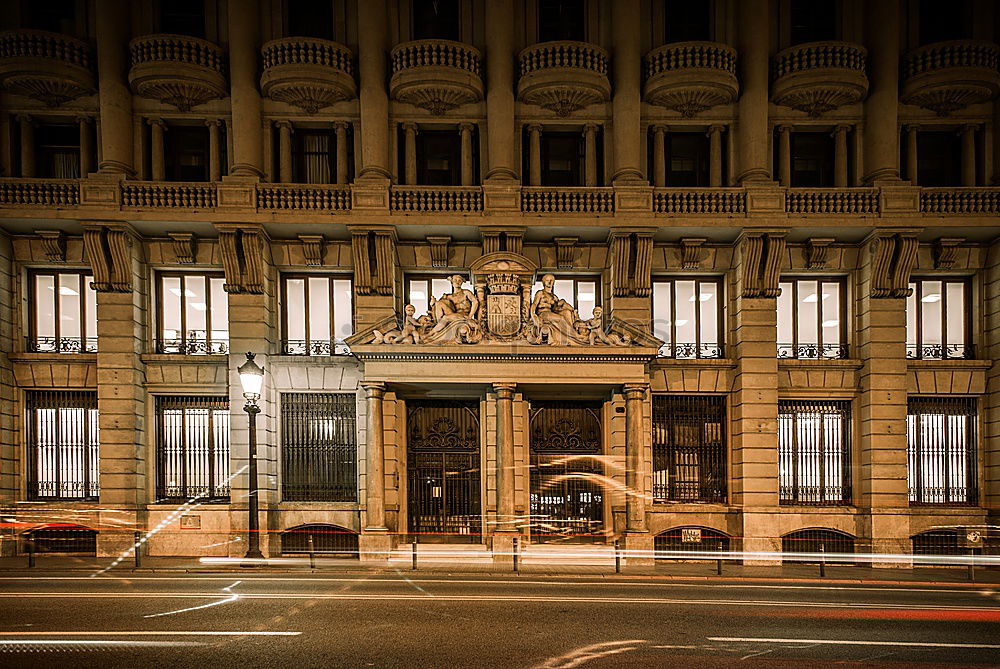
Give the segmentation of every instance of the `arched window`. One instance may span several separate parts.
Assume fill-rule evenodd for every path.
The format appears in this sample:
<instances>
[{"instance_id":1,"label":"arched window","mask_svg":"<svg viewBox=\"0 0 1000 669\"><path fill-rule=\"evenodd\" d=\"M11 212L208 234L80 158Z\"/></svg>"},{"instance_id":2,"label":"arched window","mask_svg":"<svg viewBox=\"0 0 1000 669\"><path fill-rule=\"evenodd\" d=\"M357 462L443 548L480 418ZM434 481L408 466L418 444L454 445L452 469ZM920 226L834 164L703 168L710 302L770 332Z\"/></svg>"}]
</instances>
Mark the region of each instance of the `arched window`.
<instances>
[{"instance_id":1,"label":"arched window","mask_svg":"<svg viewBox=\"0 0 1000 669\"><path fill-rule=\"evenodd\" d=\"M816 528L810 528L789 533L782 537L782 553L822 553L829 554L855 553L855 539L851 535L835 530ZM811 562L819 562L819 557L806 559L796 558L786 559L785 561L794 563Z\"/></svg>"},{"instance_id":2,"label":"arched window","mask_svg":"<svg viewBox=\"0 0 1000 669\"><path fill-rule=\"evenodd\" d=\"M697 553L702 552L728 552L730 548L730 536L713 529L696 526L685 526L670 529L654 537L654 555L656 559L665 560L676 560L685 558L672 555L663 555L664 553L685 552ZM699 557L694 559L708 559Z\"/></svg>"},{"instance_id":3,"label":"arched window","mask_svg":"<svg viewBox=\"0 0 1000 669\"><path fill-rule=\"evenodd\" d=\"M358 557L358 533L338 526L327 524L304 524L286 530L281 535L281 553L285 555L313 553L327 555L341 555L353 557ZM310 548L310 537L312 537L312 547Z\"/></svg>"},{"instance_id":4,"label":"arched window","mask_svg":"<svg viewBox=\"0 0 1000 669\"><path fill-rule=\"evenodd\" d=\"M957 529L940 529L922 532L911 537L913 555L968 555L968 550L965 546L961 535Z\"/></svg>"}]
</instances>

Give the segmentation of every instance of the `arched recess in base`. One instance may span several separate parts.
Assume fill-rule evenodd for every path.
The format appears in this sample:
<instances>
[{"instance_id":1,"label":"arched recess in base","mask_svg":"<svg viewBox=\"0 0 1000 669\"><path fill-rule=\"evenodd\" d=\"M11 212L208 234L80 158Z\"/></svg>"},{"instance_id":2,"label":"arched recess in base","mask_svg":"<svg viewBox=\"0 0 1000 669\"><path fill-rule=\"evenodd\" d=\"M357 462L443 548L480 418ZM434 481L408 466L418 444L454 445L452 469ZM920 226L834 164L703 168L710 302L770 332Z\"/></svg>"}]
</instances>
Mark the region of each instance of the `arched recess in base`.
<instances>
[{"instance_id":1,"label":"arched recess in base","mask_svg":"<svg viewBox=\"0 0 1000 669\"><path fill-rule=\"evenodd\" d=\"M33 528L24 532L22 536L25 541L21 551L26 553L29 549L27 542L32 541L31 549L36 553L72 554L96 557L97 530L76 524L48 524Z\"/></svg>"},{"instance_id":2,"label":"arched recess in base","mask_svg":"<svg viewBox=\"0 0 1000 669\"><path fill-rule=\"evenodd\" d=\"M330 524L303 524L284 531L280 535L282 555L308 554L313 553L319 555L338 555L358 558L358 533L342 527ZM310 536L313 542L310 548Z\"/></svg>"},{"instance_id":3,"label":"arched recess in base","mask_svg":"<svg viewBox=\"0 0 1000 669\"><path fill-rule=\"evenodd\" d=\"M829 561L842 564L846 563L851 564L855 561L835 558L834 554L855 554L855 537L844 532L825 528L809 528L795 531L782 536L782 553L804 553L816 555L799 557L789 556L782 560L787 563L817 563L822 560L821 555L830 555Z\"/></svg>"},{"instance_id":4,"label":"arched recess in base","mask_svg":"<svg viewBox=\"0 0 1000 669\"><path fill-rule=\"evenodd\" d=\"M729 552L732 539L726 534L711 528L699 526L683 526L670 529L655 536L654 541L654 555L657 560L705 560L713 558L702 556L687 557L674 555L672 553L704 553Z\"/></svg>"}]
</instances>

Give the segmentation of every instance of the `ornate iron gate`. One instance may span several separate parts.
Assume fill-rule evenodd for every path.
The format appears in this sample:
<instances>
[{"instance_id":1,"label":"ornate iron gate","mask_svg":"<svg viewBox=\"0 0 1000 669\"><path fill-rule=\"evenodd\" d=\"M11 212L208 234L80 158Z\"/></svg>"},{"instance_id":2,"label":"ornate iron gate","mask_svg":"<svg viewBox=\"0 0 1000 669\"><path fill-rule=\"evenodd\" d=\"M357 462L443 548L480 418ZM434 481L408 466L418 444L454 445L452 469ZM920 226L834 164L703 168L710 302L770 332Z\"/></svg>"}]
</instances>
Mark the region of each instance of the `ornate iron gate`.
<instances>
[{"instance_id":1,"label":"ornate iron gate","mask_svg":"<svg viewBox=\"0 0 1000 669\"><path fill-rule=\"evenodd\" d=\"M409 532L431 539L435 537L463 538L471 542L477 542L482 534L479 402L435 401L407 401L408 493Z\"/></svg>"},{"instance_id":2,"label":"ornate iron gate","mask_svg":"<svg viewBox=\"0 0 1000 669\"><path fill-rule=\"evenodd\" d=\"M531 471L530 507L530 529L533 539L540 541L576 539L593 540L604 537L603 507L604 500L602 454L601 403L590 403L549 401L532 403L530 415Z\"/></svg>"}]
</instances>

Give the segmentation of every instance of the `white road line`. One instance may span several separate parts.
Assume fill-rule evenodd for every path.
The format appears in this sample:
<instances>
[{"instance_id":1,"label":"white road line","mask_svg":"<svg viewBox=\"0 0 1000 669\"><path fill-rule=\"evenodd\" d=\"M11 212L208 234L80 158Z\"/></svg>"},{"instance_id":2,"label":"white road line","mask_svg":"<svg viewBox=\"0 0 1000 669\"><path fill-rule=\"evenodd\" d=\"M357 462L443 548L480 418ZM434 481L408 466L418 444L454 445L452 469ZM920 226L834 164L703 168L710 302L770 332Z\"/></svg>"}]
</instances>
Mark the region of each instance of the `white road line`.
<instances>
[{"instance_id":1,"label":"white road line","mask_svg":"<svg viewBox=\"0 0 1000 669\"><path fill-rule=\"evenodd\" d=\"M106 630L102 631L93 630L85 631L0 631L0 637L15 636L106 636L110 637L129 636L300 636L302 631L213 631L209 630L201 631L182 630L178 631L166 630L143 630L121 631ZM0 638L0 641L9 641L8 639Z\"/></svg>"},{"instance_id":2,"label":"white road line","mask_svg":"<svg viewBox=\"0 0 1000 669\"><path fill-rule=\"evenodd\" d=\"M239 594L231 591L232 588L241 583L241 581L237 581L221 590L230 593L228 597L222 600L201 605L170 611L154 614L145 615L144 618L153 618L179 614L212 607L227 603L236 602L239 598Z\"/></svg>"},{"instance_id":3,"label":"white road line","mask_svg":"<svg viewBox=\"0 0 1000 669\"><path fill-rule=\"evenodd\" d=\"M0 643L0 652L9 652L12 646L25 648L38 647L44 648L56 646L61 647L65 646L95 648L118 647L134 647L138 648L159 647L197 647L206 645L200 642L176 641L140 641L118 640L50 640L28 639L2 639Z\"/></svg>"},{"instance_id":4,"label":"white road line","mask_svg":"<svg viewBox=\"0 0 1000 669\"><path fill-rule=\"evenodd\" d=\"M1000 649L1000 644L943 643L925 642L883 641L849 640L798 639L764 638L708 637L708 640L721 642L800 644L839 645L884 646L913 647L946 648Z\"/></svg>"}]
</instances>

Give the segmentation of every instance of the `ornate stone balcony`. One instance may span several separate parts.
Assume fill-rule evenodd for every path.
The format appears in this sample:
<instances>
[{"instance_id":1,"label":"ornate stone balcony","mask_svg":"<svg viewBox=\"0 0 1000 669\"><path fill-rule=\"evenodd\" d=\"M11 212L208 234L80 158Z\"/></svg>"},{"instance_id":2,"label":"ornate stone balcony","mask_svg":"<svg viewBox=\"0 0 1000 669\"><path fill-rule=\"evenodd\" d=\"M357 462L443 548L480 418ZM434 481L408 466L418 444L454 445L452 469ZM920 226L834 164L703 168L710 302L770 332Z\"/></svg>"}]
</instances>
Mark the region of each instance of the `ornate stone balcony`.
<instances>
[{"instance_id":1,"label":"ornate stone balcony","mask_svg":"<svg viewBox=\"0 0 1000 669\"><path fill-rule=\"evenodd\" d=\"M649 52L644 59L644 98L646 102L673 110L689 117L718 105L729 104L736 100L739 90L736 74L736 50L724 44L709 42L680 42L668 44Z\"/></svg>"},{"instance_id":2,"label":"ornate stone balcony","mask_svg":"<svg viewBox=\"0 0 1000 669\"><path fill-rule=\"evenodd\" d=\"M315 212L349 211L351 207L351 193L349 187L341 185L286 184L257 184L257 209L290 212L302 211Z\"/></svg>"},{"instance_id":3,"label":"ornate stone balcony","mask_svg":"<svg viewBox=\"0 0 1000 669\"><path fill-rule=\"evenodd\" d=\"M131 64L129 82L134 92L138 95L174 106L181 111L187 111L210 100L226 97L227 93L222 50L216 45L201 39L186 36L157 34L143 36L132 40L130 44Z\"/></svg>"},{"instance_id":4,"label":"ornate stone balcony","mask_svg":"<svg viewBox=\"0 0 1000 669\"><path fill-rule=\"evenodd\" d=\"M463 105L483 100L482 61L480 52L472 46L448 40L433 39L413 41L400 44L393 49L391 55L391 67L390 94L394 100L426 109L433 114L439 115Z\"/></svg>"},{"instance_id":5,"label":"ornate stone balcony","mask_svg":"<svg viewBox=\"0 0 1000 669\"><path fill-rule=\"evenodd\" d=\"M683 188L659 188L653 191L653 211L657 214L676 214L680 215L699 214L721 215L730 214L737 214L742 215L746 210L746 192L742 189L705 188L701 189Z\"/></svg>"},{"instance_id":6,"label":"ornate stone balcony","mask_svg":"<svg viewBox=\"0 0 1000 669\"><path fill-rule=\"evenodd\" d=\"M853 43L829 41L807 43L794 46L779 52L773 59L773 81L771 99L776 104L792 108L817 116L844 105L854 104L864 99L868 90L868 80L866 74L866 63L867 53L864 47Z\"/></svg>"},{"instance_id":7,"label":"ornate stone balcony","mask_svg":"<svg viewBox=\"0 0 1000 669\"><path fill-rule=\"evenodd\" d=\"M797 214L843 214L847 215L862 214L878 215L879 211L879 203L877 190L870 188L834 188L796 189L788 189L786 196L786 212Z\"/></svg>"},{"instance_id":8,"label":"ornate stone balcony","mask_svg":"<svg viewBox=\"0 0 1000 669\"><path fill-rule=\"evenodd\" d=\"M605 187L580 187L570 188L526 187L521 190L521 211L526 214L614 214L614 189Z\"/></svg>"},{"instance_id":9,"label":"ornate stone balcony","mask_svg":"<svg viewBox=\"0 0 1000 669\"><path fill-rule=\"evenodd\" d=\"M80 180L32 179L16 178L18 179L0 179L0 206L35 206L54 207L75 206L79 204L80 196Z\"/></svg>"},{"instance_id":10,"label":"ornate stone balcony","mask_svg":"<svg viewBox=\"0 0 1000 669\"><path fill-rule=\"evenodd\" d=\"M454 213L479 214L483 209L483 199L482 188L474 186L393 186L390 193L390 210L399 213Z\"/></svg>"},{"instance_id":11,"label":"ornate stone balcony","mask_svg":"<svg viewBox=\"0 0 1000 669\"><path fill-rule=\"evenodd\" d=\"M608 77L609 56L605 50L593 44L570 41L558 41L537 44L523 50L519 55L518 99L522 102L537 105L553 111L560 116L566 116L589 105L610 100L611 89Z\"/></svg>"},{"instance_id":12,"label":"ornate stone balcony","mask_svg":"<svg viewBox=\"0 0 1000 669\"><path fill-rule=\"evenodd\" d=\"M1000 57L1000 46L991 42L970 40L960 40L935 43L920 47L910 52L905 58L903 70L904 81L901 94L902 103L920 106L943 116L971 105L991 101L1000 91L1000 73L997 68Z\"/></svg>"},{"instance_id":13,"label":"ornate stone balcony","mask_svg":"<svg viewBox=\"0 0 1000 669\"><path fill-rule=\"evenodd\" d=\"M311 114L340 101L355 98L357 93L354 77L353 55L348 48L332 41L316 38L289 37L268 42L261 48L264 70L260 80L261 90L265 97L298 107Z\"/></svg>"},{"instance_id":14,"label":"ornate stone balcony","mask_svg":"<svg viewBox=\"0 0 1000 669\"><path fill-rule=\"evenodd\" d=\"M65 35L33 30L20 30L0 33L0 85L13 94L22 95L39 101L53 108L79 97L93 94L96 90L92 68L90 48L85 42Z\"/></svg>"},{"instance_id":15,"label":"ornate stone balcony","mask_svg":"<svg viewBox=\"0 0 1000 669\"><path fill-rule=\"evenodd\" d=\"M211 209L217 205L217 189L215 183L145 182L127 181L122 184L121 202L123 207L132 208L170 208Z\"/></svg>"},{"instance_id":16,"label":"ornate stone balcony","mask_svg":"<svg viewBox=\"0 0 1000 669\"><path fill-rule=\"evenodd\" d=\"M995 215L1000 214L1000 188L983 187L985 188L925 188L920 191L920 212L925 213L935 214L986 215Z\"/></svg>"}]
</instances>

